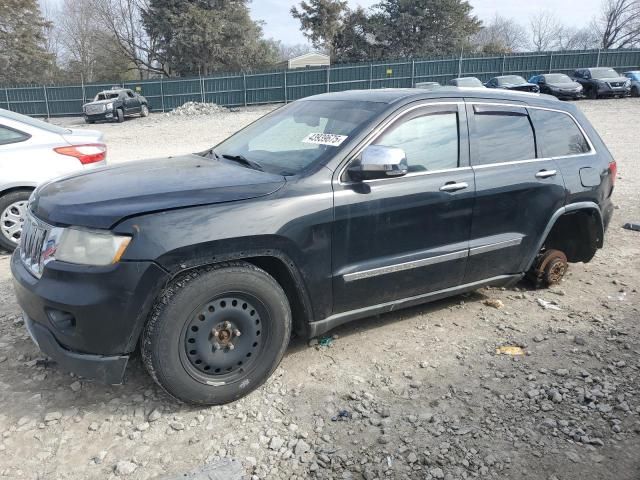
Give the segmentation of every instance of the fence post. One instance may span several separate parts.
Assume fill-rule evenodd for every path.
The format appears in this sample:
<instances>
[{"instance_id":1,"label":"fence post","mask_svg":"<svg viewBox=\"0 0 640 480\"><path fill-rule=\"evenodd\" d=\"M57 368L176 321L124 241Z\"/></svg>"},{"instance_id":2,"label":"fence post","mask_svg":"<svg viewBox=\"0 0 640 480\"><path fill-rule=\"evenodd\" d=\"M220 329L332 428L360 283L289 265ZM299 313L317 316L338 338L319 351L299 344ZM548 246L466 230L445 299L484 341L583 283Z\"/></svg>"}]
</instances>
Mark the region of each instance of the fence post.
<instances>
[{"instance_id":1,"label":"fence post","mask_svg":"<svg viewBox=\"0 0 640 480\"><path fill-rule=\"evenodd\" d=\"M330 66L327 66L326 73L326 89L327 93L330 92Z\"/></svg>"},{"instance_id":2,"label":"fence post","mask_svg":"<svg viewBox=\"0 0 640 480\"><path fill-rule=\"evenodd\" d=\"M287 72L286 68L283 72L284 76L284 99L286 105L288 102L288 96L287 77Z\"/></svg>"},{"instance_id":3,"label":"fence post","mask_svg":"<svg viewBox=\"0 0 640 480\"><path fill-rule=\"evenodd\" d=\"M203 78L200 73L200 68L199 70L199 74L201 99L202 103L205 103L204 88L204 83Z\"/></svg>"},{"instance_id":4,"label":"fence post","mask_svg":"<svg viewBox=\"0 0 640 480\"><path fill-rule=\"evenodd\" d=\"M82 72L81 75L81 81L82 99L82 103L83 105L86 100L86 95L84 82L84 78Z\"/></svg>"},{"instance_id":5,"label":"fence post","mask_svg":"<svg viewBox=\"0 0 640 480\"><path fill-rule=\"evenodd\" d=\"M415 60L412 60L411 66L412 64L411 81L411 88L414 88L415 84Z\"/></svg>"},{"instance_id":6,"label":"fence post","mask_svg":"<svg viewBox=\"0 0 640 480\"><path fill-rule=\"evenodd\" d=\"M600 65L600 58L601 54L601 50L599 47L597 54L597 59L596 66L599 67Z\"/></svg>"},{"instance_id":7,"label":"fence post","mask_svg":"<svg viewBox=\"0 0 640 480\"><path fill-rule=\"evenodd\" d=\"M464 50L462 47L461 50L458 65L458 78L461 78L462 76L462 70L463 54Z\"/></svg>"},{"instance_id":8,"label":"fence post","mask_svg":"<svg viewBox=\"0 0 640 480\"><path fill-rule=\"evenodd\" d=\"M247 87L246 74L247 73L243 72L243 91L244 103L244 107L247 107Z\"/></svg>"},{"instance_id":9,"label":"fence post","mask_svg":"<svg viewBox=\"0 0 640 480\"><path fill-rule=\"evenodd\" d=\"M46 85L43 85L43 88L45 103L47 115L47 119L51 118L50 117L50 112L48 99Z\"/></svg>"},{"instance_id":10,"label":"fence post","mask_svg":"<svg viewBox=\"0 0 640 480\"><path fill-rule=\"evenodd\" d=\"M506 55L503 54L502 64L501 75L504 75L505 71L505 69Z\"/></svg>"},{"instance_id":11,"label":"fence post","mask_svg":"<svg viewBox=\"0 0 640 480\"><path fill-rule=\"evenodd\" d=\"M373 81L373 65L374 64L370 63L369 84L369 88L370 90L372 89Z\"/></svg>"},{"instance_id":12,"label":"fence post","mask_svg":"<svg viewBox=\"0 0 640 480\"><path fill-rule=\"evenodd\" d=\"M8 88L5 88L5 93L7 108L7 110L10 110L10 104L8 92Z\"/></svg>"},{"instance_id":13,"label":"fence post","mask_svg":"<svg viewBox=\"0 0 640 480\"><path fill-rule=\"evenodd\" d=\"M161 76L160 79L160 87L161 101L163 114L165 111L165 103L163 85L163 80Z\"/></svg>"},{"instance_id":14,"label":"fence post","mask_svg":"<svg viewBox=\"0 0 640 480\"><path fill-rule=\"evenodd\" d=\"M550 53L549 64L549 73L553 72L552 71L553 59L553 53Z\"/></svg>"}]
</instances>

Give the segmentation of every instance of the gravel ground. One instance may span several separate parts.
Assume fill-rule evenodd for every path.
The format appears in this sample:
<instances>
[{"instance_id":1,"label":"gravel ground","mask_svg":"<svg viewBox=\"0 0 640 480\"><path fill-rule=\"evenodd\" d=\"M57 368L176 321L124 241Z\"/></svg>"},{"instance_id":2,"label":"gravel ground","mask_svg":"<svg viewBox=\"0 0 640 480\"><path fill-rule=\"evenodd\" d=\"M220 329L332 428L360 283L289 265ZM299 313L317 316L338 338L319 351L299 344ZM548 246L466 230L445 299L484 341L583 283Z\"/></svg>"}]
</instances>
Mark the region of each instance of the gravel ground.
<instances>
[{"instance_id":1,"label":"gravel ground","mask_svg":"<svg viewBox=\"0 0 640 480\"><path fill-rule=\"evenodd\" d=\"M640 479L640 233L621 229L622 222L640 220L640 169L638 163L637 115L639 99L579 102L609 146L620 165L615 197L619 206L606 238L606 246L591 263L572 265L564 282L555 289L532 291L524 283L511 290L491 289L369 319L336 329L327 347L294 340L280 367L264 387L230 406L196 409L172 402L151 382L137 358L130 364L128 382L125 386L107 387L73 377L46 363L25 332L11 289L7 254L0 257L0 479L173 478L208 464L210 478L238 479L237 470L254 479L465 479L469 478L569 480ZM201 150L271 109L266 107L202 118L169 118L154 114L148 119L96 126L106 132L111 162ZM525 356L497 355L496 347L522 346ZM552 308L544 308L541 301L553 302Z\"/></svg>"}]
</instances>

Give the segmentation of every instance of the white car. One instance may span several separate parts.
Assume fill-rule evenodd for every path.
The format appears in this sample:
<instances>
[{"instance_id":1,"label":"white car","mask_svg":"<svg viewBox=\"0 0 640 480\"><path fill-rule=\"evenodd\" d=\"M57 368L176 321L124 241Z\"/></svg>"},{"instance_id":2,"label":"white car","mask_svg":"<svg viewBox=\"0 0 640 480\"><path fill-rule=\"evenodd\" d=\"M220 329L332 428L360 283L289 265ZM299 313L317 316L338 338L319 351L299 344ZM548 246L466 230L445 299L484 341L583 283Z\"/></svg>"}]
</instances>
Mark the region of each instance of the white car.
<instances>
[{"instance_id":1,"label":"white car","mask_svg":"<svg viewBox=\"0 0 640 480\"><path fill-rule=\"evenodd\" d=\"M29 197L34 188L45 181L84 169L106 165L106 146L101 132L90 130L77 130L59 127L30 117L6 110L0 108L0 250L5 249L12 251L18 245Z\"/></svg>"}]
</instances>

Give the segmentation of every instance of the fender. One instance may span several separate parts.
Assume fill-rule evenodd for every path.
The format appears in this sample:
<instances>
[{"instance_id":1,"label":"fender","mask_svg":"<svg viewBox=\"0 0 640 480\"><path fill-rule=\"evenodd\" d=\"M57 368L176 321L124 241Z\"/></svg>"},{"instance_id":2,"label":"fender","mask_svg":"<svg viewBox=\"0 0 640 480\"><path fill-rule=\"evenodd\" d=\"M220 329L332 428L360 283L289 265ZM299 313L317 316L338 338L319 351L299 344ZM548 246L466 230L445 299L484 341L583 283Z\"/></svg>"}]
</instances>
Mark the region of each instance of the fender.
<instances>
[{"instance_id":1,"label":"fender","mask_svg":"<svg viewBox=\"0 0 640 480\"><path fill-rule=\"evenodd\" d=\"M538 254L549 234L559 218L563 215L567 213L582 210L590 210L595 211L597 215L601 233L598 248L602 248L604 240L604 227L602 213L600 208L595 202L576 202L562 207L554 212L538 242L535 249L525 265L524 272L528 271L532 266Z\"/></svg>"}]
</instances>

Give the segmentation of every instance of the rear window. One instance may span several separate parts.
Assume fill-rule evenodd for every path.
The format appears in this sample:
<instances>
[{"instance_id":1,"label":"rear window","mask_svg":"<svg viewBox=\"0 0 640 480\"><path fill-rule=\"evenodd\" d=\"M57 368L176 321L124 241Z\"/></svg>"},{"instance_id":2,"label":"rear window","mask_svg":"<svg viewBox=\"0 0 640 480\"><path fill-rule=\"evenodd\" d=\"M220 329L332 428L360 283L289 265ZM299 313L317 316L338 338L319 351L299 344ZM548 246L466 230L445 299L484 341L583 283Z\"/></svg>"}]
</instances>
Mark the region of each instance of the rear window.
<instances>
[{"instance_id":1,"label":"rear window","mask_svg":"<svg viewBox=\"0 0 640 480\"><path fill-rule=\"evenodd\" d=\"M589 144L579 128L571 117L563 113L536 109L531 109L530 113L535 126L537 139L542 151L541 154L544 157L554 157L574 155L588 153L590 150Z\"/></svg>"},{"instance_id":2,"label":"rear window","mask_svg":"<svg viewBox=\"0 0 640 480\"><path fill-rule=\"evenodd\" d=\"M471 136L475 146L474 165L481 165L535 159L536 155L534 133L528 116L525 110L520 111L494 111L481 109L474 114L475 124L475 133Z\"/></svg>"},{"instance_id":3,"label":"rear window","mask_svg":"<svg viewBox=\"0 0 640 480\"><path fill-rule=\"evenodd\" d=\"M8 144L21 142L28 139L29 135L6 127L0 126L0 145L4 145Z\"/></svg>"},{"instance_id":4,"label":"rear window","mask_svg":"<svg viewBox=\"0 0 640 480\"><path fill-rule=\"evenodd\" d=\"M523 77L519 76L511 75L513 76L508 76L498 77L498 82L500 85L509 84L520 84L527 83L525 79Z\"/></svg>"},{"instance_id":5,"label":"rear window","mask_svg":"<svg viewBox=\"0 0 640 480\"><path fill-rule=\"evenodd\" d=\"M0 109L0 118L6 118L26 125L44 130L61 135L70 133L69 129L64 128L24 115L4 109Z\"/></svg>"}]
</instances>

